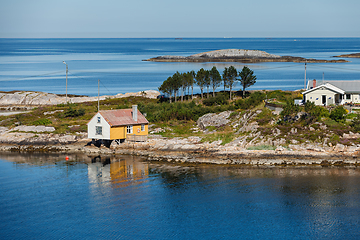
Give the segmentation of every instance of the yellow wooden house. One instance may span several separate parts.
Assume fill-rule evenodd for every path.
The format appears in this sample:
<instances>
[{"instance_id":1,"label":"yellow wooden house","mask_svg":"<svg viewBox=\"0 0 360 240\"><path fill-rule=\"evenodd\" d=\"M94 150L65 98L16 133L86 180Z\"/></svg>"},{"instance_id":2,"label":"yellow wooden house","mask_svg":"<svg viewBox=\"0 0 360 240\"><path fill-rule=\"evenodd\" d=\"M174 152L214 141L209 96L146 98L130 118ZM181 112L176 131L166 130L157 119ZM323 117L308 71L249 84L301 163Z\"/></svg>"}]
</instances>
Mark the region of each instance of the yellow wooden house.
<instances>
[{"instance_id":1,"label":"yellow wooden house","mask_svg":"<svg viewBox=\"0 0 360 240\"><path fill-rule=\"evenodd\" d=\"M100 111L89 121L87 125L88 129L88 138L95 140L115 140L119 143L126 140L135 141L146 141L148 134L148 125L149 123L143 114L137 109L137 105L133 105L131 109L106 110Z\"/></svg>"}]
</instances>

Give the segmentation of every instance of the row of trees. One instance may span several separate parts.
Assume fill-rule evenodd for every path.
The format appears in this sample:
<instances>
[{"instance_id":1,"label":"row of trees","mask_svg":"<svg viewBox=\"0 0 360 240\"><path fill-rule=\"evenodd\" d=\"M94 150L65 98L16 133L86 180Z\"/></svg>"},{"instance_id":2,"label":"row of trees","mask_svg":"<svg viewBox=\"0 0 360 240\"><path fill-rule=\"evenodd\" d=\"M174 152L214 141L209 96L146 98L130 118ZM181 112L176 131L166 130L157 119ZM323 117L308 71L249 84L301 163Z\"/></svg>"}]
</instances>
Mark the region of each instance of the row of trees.
<instances>
[{"instance_id":1,"label":"row of trees","mask_svg":"<svg viewBox=\"0 0 360 240\"><path fill-rule=\"evenodd\" d=\"M214 98L215 96L215 91L222 83L224 87L224 93L226 88L230 88L230 101L232 97L232 91L238 81L240 82L243 88L243 98L245 94L245 89L252 85L256 83L256 77L253 71L248 68L249 67L244 66L241 72L238 72L235 67L231 66L224 69L222 77L215 66L210 70L206 70L202 68L197 72L193 71L182 73L177 72L172 76L167 78L162 84L159 88L159 91L170 95L170 102L174 93L175 102L177 98L177 92L181 89L181 102L184 98L184 92L186 95L186 89L188 92L188 96L191 87L191 95L193 99L193 89L195 84L200 88L201 92L201 98L203 99L204 88L207 88L207 98L209 98L209 89L211 86Z\"/></svg>"}]
</instances>

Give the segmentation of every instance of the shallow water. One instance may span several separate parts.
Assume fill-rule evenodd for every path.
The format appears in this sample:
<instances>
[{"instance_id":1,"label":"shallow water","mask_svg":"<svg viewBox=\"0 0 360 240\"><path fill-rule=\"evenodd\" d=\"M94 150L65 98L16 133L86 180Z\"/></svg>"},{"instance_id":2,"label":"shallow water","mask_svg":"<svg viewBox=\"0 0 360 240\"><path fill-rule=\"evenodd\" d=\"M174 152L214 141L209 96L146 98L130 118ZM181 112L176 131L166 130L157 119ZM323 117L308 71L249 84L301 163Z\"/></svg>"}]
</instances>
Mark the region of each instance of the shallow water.
<instances>
[{"instance_id":1,"label":"shallow water","mask_svg":"<svg viewBox=\"0 0 360 240\"><path fill-rule=\"evenodd\" d=\"M1 153L0 158L0 239L7 239L121 239L359 239L360 203L360 172L358 168L306 167L275 167L269 168L205 165L186 165L146 162L137 157L127 156L92 158L81 155L70 155L70 162L65 161L65 154L7 154Z\"/></svg>"}]
</instances>

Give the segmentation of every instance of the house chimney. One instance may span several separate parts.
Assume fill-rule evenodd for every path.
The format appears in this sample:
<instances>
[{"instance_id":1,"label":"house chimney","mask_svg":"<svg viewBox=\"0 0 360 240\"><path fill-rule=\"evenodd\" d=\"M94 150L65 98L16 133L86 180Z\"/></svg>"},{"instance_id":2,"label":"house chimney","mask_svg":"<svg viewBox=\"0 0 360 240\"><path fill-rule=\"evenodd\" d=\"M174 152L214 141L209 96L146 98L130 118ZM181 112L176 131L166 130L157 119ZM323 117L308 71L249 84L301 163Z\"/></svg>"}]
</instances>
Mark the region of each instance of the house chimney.
<instances>
[{"instance_id":1,"label":"house chimney","mask_svg":"<svg viewBox=\"0 0 360 240\"><path fill-rule=\"evenodd\" d=\"M132 105L132 116L134 121L137 122L137 105Z\"/></svg>"},{"instance_id":2,"label":"house chimney","mask_svg":"<svg viewBox=\"0 0 360 240\"><path fill-rule=\"evenodd\" d=\"M316 79L314 79L313 82L313 88L317 87L316 86Z\"/></svg>"}]
</instances>

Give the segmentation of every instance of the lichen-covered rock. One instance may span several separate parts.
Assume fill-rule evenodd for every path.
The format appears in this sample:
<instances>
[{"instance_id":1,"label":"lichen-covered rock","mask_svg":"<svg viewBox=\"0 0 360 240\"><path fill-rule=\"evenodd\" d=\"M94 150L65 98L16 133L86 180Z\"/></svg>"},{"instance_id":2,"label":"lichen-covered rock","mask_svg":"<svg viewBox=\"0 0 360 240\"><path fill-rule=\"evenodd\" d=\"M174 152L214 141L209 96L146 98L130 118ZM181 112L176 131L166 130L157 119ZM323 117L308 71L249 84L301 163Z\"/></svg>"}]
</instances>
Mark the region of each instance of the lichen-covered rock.
<instances>
[{"instance_id":1,"label":"lichen-covered rock","mask_svg":"<svg viewBox=\"0 0 360 240\"><path fill-rule=\"evenodd\" d=\"M66 96L49 93L41 92L34 92L18 91L20 92L8 93L0 93L0 106L19 105L29 105L27 106L34 105L36 106L41 105L53 105L62 104L66 103ZM110 99L115 98L122 98L132 96L142 96L148 98L156 99L160 92L153 90L142 91L138 92L121 94L121 93L113 96L109 95L100 96L100 100ZM71 103L80 103L85 102L98 101L98 97L76 96L78 97L68 97L67 101Z\"/></svg>"},{"instance_id":2,"label":"lichen-covered rock","mask_svg":"<svg viewBox=\"0 0 360 240\"><path fill-rule=\"evenodd\" d=\"M51 132L55 131L55 129L54 127L46 126L30 126L20 125L22 126L18 126L13 129L14 131L31 132Z\"/></svg>"},{"instance_id":3,"label":"lichen-covered rock","mask_svg":"<svg viewBox=\"0 0 360 240\"><path fill-rule=\"evenodd\" d=\"M226 111L217 114L213 113L210 113L206 114L198 119L197 123L198 127L204 131L208 128L206 127L212 126L217 127L228 124L231 121L227 118L229 118L232 111Z\"/></svg>"}]
</instances>

